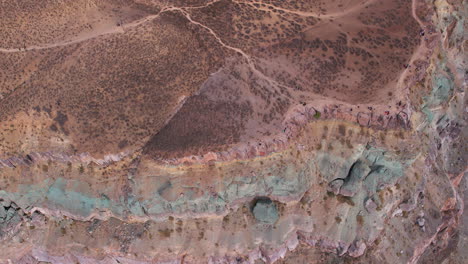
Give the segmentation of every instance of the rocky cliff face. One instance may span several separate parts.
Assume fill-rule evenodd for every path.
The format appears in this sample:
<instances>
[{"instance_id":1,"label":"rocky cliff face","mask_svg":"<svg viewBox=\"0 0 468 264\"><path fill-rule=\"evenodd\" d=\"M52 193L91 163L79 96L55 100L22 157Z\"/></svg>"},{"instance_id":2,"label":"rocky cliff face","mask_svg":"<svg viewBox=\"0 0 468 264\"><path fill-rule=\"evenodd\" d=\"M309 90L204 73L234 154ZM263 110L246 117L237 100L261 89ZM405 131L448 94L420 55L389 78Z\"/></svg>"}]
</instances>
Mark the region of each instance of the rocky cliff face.
<instances>
[{"instance_id":1,"label":"rocky cliff face","mask_svg":"<svg viewBox=\"0 0 468 264\"><path fill-rule=\"evenodd\" d=\"M466 138L466 72L464 28L467 7L460 1L344 1L336 7L323 0L310 5L296 1L174 1L108 1L84 3L88 26L74 26L79 39L66 35L37 39L27 22L22 29L32 36L25 47L17 48L8 40L0 51L0 63L11 66L3 71L0 93L0 220L0 263L395 263L467 263L467 220L465 201L468 194ZM400 20L394 9L409 13ZM333 54L327 62L321 61L330 49ZM107 13L104 25L95 18ZM309 39L314 32L322 39ZM66 8L43 2L51 8ZM17 8L3 4L0 9Z\"/></svg>"}]
</instances>

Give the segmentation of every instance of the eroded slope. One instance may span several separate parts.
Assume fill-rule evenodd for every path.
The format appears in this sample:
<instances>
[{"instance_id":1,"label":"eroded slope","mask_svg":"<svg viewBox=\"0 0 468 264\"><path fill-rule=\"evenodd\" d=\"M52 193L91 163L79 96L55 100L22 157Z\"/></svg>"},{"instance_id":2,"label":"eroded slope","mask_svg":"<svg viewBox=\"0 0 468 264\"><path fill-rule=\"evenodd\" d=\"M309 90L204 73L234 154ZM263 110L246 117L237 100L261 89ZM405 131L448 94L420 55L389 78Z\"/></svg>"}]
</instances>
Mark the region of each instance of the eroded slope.
<instances>
[{"instance_id":1,"label":"eroded slope","mask_svg":"<svg viewBox=\"0 0 468 264\"><path fill-rule=\"evenodd\" d=\"M54 263L326 263L333 262L356 263L465 263L466 226L463 203L466 191L466 132L466 107L463 53L463 14L460 3L412 1L180 1L93 1L29 3L41 19L27 19L33 12L10 3L0 6L11 15L2 23L15 25L0 32L7 37L1 51L0 150L0 262L35 263L42 261ZM74 22L72 31L62 28L61 19ZM26 40L26 47L8 46ZM60 16L56 10L70 10ZM109 26L102 32L97 25Z\"/></svg>"}]
</instances>

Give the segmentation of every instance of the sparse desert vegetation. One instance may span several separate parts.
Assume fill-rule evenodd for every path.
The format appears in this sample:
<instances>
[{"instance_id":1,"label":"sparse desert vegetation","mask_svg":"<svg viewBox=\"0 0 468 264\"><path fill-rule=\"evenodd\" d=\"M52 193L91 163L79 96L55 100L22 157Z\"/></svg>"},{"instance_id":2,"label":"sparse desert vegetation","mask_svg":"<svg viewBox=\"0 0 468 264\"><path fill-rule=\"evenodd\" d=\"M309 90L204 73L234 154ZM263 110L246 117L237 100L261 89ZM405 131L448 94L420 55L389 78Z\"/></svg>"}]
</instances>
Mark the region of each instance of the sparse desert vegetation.
<instances>
[{"instance_id":1,"label":"sparse desert vegetation","mask_svg":"<svg viewBox=\"0 0 468 264\"><path fill-rule=\"evenodd\" d=\"M4 0L0 2L0 263L259 263L467 263L466 250L467 218L462 204L468 194L466 177L466 72L463 9L461 0L172 0Z\"/></svg>"}]
</instances>

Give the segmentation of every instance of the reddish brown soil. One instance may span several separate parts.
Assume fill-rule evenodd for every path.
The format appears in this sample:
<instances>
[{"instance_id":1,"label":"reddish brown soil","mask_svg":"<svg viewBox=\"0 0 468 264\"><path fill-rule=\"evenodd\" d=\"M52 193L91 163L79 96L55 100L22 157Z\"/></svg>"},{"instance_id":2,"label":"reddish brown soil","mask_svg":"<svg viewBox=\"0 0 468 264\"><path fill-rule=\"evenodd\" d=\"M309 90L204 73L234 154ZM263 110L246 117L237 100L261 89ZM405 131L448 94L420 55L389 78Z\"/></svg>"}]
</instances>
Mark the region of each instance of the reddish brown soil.
<instances>
[{"instance_id":1,"label":"reddish brown soil","mask_svg":"<svg viewBox=\"0 0 468 264\"><path fill-rule=\"evenodd\" d=\"M128 150L133 151L144 149L144 153L158 159L224 150L236 143L260 140L264 137L283 133L285 116L292 107L302 104L313 104L317 99L354 104L394 105L404 98L405 83L400 80L413 58L421 39L419 23L413 18L411 2L402 0L336 1L201 1L78 1L66 7L56 2L29 3L28 10L9 3L0 10L8 13L3 25L0 59L2 70L0 77L0 120L16 127L15 117L22 113L47 113L44 121L50 129L39 133L39 143L46 146L52 137L58 137L78 153L87 152L98 156ZM20 142L27 141L26 135L20 136ZM14 150L3 147L5 153Z\"/></svg>"}]
</instances>

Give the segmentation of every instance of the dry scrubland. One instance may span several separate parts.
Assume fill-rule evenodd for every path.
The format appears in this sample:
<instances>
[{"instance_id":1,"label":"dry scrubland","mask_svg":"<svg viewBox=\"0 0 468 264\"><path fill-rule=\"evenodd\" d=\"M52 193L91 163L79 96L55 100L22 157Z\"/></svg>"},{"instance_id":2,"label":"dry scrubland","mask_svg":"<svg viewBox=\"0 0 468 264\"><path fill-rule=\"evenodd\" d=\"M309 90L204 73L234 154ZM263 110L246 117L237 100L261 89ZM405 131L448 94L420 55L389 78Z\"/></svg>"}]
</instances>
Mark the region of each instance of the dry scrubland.
<instances>
[{"instance_id":1,"label":"dry scrubland","mask_svg":"<svg viewBox=\"0 0 468 264\"><path fill-rule=\"evenodd\" d=\"M420 41L420 27L411 14L411 3L407 1L268 1L264 2L246 1L84 1L9 1L2 4L3 19L1 48L8 52L1 53L1 120L6 120L21 112L46 111L52 119L62 120L50 126L52 131L72 142L73 150L98 154L117 153L129 145L139 150L146 144L145 152L157 156L174 156L224 149L228 145L280 132L282 120L291 106L319 98L326 98L354 104L394 104L401 100L397 94L406 87L399 79ZM11 148L2 152L14 152Z\"/></svg>"},{"instance_id":2,"label":"dry scrubland","mask_svg":"<svg viewBox=\"0 0 468 264\"><path fill-rule=\"evenodd\" d=\"M462 205L466 192L466 129L465 66L462 60L464 28L461 1L380 0L2 0L0 6L0 263L349 263L466 263L466 214Z\"/></svg>"}]
</instances>

